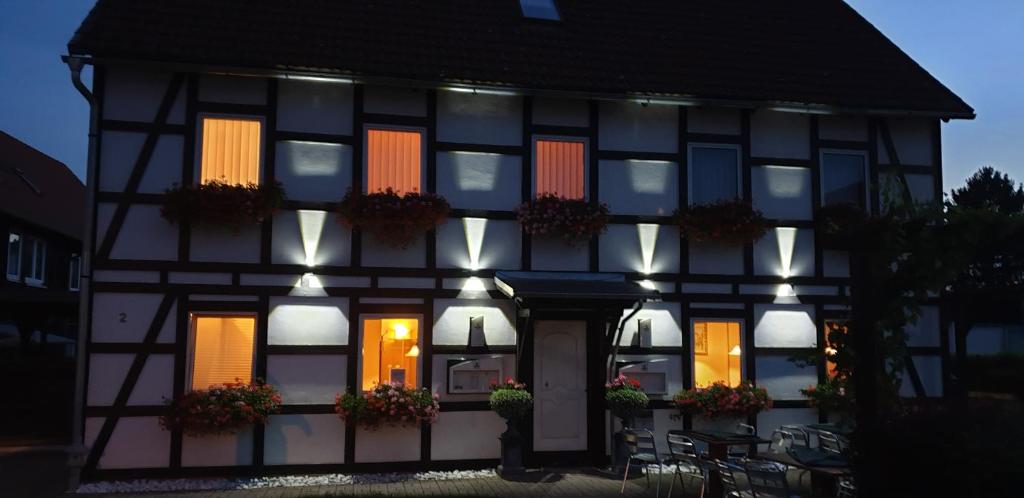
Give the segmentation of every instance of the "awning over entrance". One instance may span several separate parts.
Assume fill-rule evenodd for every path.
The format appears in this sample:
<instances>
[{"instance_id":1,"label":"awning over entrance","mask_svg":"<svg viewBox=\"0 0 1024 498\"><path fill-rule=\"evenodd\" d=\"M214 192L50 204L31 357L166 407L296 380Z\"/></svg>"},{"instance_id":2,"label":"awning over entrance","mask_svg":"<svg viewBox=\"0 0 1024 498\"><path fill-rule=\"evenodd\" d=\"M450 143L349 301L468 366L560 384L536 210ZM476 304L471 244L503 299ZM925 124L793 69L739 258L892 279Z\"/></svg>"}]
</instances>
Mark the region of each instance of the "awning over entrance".
<instances>
[{"instance_id":1,"label":"awning over entrance","mask_svg":"<svg viewBox=\"0 0 1024 498\"><path fill-rule=\"evenodd\" d=\"M498 289L511 298L516 299L523 307L540 306L547 304L564 305L570 303L584 306L590 304L596 307L607 307L617 302L624 304L660 300L660 293L656 290L647 288L634 281L627 280L625 275L616 273L582 273L529 271L497 271L493 279Z\"/></svg>"}]
</instances>

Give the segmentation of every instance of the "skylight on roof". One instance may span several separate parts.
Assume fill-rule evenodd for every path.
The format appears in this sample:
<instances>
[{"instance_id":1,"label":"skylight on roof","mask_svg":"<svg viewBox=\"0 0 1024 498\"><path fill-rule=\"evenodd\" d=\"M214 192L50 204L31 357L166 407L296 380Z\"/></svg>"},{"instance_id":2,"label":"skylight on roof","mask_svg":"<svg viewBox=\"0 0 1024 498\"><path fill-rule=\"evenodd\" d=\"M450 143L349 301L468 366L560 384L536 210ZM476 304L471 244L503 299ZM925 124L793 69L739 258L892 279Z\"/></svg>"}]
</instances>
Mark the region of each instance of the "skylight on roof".
<instances>
[{"instance_id":1,"label":"skylight on roof","mask_svg":"<svg viewBox=\"0 0 1024 498\"><path fill-rule=\"evenodd\" d=\"M548 20L560 20L560 16L553 0L520 0L520 4L524 17Z\"/></svg>"}]
</instances>

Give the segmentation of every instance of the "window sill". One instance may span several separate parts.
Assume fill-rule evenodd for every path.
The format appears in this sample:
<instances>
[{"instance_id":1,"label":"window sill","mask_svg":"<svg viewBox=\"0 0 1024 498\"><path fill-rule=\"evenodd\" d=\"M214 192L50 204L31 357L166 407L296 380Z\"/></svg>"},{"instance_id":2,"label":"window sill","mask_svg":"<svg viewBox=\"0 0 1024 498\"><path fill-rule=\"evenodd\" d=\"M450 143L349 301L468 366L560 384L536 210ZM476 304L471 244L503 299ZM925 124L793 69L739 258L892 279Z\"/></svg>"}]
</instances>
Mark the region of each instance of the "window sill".
<instances>
[{"instance_id":1,"label":"window sill","mask_svg":"<svg viewBox=\"0 0 1024 498\"><path fill-rule=\"evenodd\" d=\"M20 275L17 275L7 274L6 277L8 281L14 282L21 283L21 280Z\"/></svg>"},{"instance_id":2,"label":"window sill","mask_svg":"<svg viewBox=\"0 0 1024 498\"><path fill-rule=\"evenodd\" d=\"M30 279L26 279L24 284L34 287L43 288L47 287L43 281Z\"/></svg>"}]
</instances>

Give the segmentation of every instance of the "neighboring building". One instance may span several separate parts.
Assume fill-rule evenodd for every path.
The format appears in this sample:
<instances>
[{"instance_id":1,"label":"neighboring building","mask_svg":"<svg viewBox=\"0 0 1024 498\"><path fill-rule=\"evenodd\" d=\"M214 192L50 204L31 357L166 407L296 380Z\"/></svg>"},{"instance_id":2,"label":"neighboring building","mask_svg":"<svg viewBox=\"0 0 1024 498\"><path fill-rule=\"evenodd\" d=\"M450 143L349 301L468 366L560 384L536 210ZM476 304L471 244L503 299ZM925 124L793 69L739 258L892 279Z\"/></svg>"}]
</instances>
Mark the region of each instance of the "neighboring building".
<instances>
[{"instance_id":1,"label":"neighboring building","mask_svg":"<svg viewBox=\"0 0 1024 498\"><path fill-rule=\"evenodd\" d=\"M100 0L69 45L70 54L94 65L99 126L96 202L84 429L89 477L493 466L503 422L488 410L487 395L460 366L477 359L481 370L525 380L538 400L527 424L527 462L594 463L604 460L609 427L602 396L611 330L627 315L618 358L646 384L653 400L650 422L661 439L667 429L710 425L698 417L672 418L671 394L695 384L749 379L770 390L776 407L753 420L764 435L781 424L819 421L798 390L826 377L825 368L802 368L790 356L823 350L826 323L844 318L849 258L815 244L815 207L844 200L875 210L893 173L902 170L917 201L941 199L942 169L940 123L973 116L973 111L841 1L812 0L725 2L574 0L270 2ZM282 390L286 407L265 426L233 436L196 439L159 427L164 398L234 375L265 378ZM162 194L170 186L228 174L229 181L282 182L288 207L262 225L233 234L170 224L160 217ZM453 218L406 249L393 249L343 227L331 212L349 187L374 190L385 186L441 193L454 207ZM335 394L398 378L430 388L441 396L442 414L430 428L371 431L343 425L332 411ZM522 233L513 213L514 207L547 189L609 204L613 220L606 233L577 249ZM681 240L669 217L677 207L735 197L749 200L773 222L767 237L741 248ZM948 323L937 300L927 303L909 338L915 370L928 396L943 395ZM253 154L226 164L215 159L217 148ZM246 139L226 140L225 127L250 130ZM200 335L231 340L220 350Z\"/></svg>"},{"instance_id":2,"label":"neighboring building","mask_svg":"<svg viewBox=\"0 0 1024 498\"><path fill-rule=\"evenodd\" d=\"M30 343L53 343L69 349L74 346L76 331L81 243L83 229L85 198L85 186L65 165L0 131L0 229L5 241L5 249L0 258L6 277L0 281L0 327L4 327L2 345L27 348Z\"/></svg>"}]
</instances>

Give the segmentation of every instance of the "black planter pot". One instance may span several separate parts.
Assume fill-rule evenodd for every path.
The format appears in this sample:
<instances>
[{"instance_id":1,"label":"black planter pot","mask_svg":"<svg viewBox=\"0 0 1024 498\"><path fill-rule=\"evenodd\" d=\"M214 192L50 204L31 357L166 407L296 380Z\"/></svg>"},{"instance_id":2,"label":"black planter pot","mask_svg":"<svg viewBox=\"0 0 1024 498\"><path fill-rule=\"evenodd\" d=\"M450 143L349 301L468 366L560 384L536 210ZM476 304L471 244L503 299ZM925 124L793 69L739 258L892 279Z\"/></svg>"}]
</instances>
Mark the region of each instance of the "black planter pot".
<instances>
[{"instance_id":1,"label":"black planter pot","mask_svg":"<svg viewBox=\"0 0 1024 498\"><path fill-rule=\"evenodd\" d=\"M523 466L523 450L522 437L517 427L519 421L514 421L506 419L507 429L504 433L499 436L501 451L501 461L497 469L499 475L506 476L522 474L525 470Z\"/></svg>"},{"instance_id":2,"label":"black planter pot","mask_svg":"<svg viewBox=\"0 0 1024 498\"><path fill-rule=\"evenodd\" d=\"M613 432L612 439L612 463L611 467L614 473L621 475L624 471L625 466L629 456L629 452L624 437L623 431ZM632 418L621 418L621 426L626 429L632 425Z\"/></svg>"}]
</instances>

